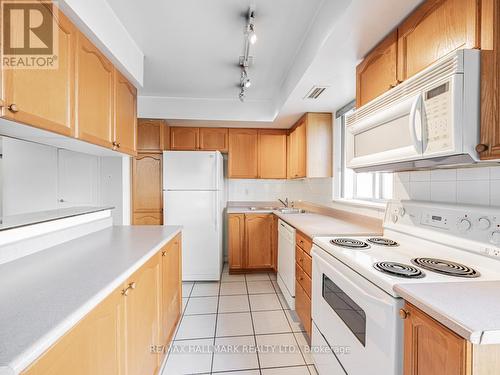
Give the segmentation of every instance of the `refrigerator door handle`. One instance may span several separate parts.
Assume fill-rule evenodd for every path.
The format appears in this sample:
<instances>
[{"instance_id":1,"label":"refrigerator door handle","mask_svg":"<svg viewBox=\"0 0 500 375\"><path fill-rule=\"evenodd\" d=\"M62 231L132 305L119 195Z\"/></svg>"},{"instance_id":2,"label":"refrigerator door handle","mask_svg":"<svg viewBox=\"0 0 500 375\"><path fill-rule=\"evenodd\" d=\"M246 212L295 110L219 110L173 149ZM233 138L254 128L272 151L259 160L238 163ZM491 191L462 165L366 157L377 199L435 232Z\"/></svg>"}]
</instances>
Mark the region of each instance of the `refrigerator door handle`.
<instances>
[{"instance_id":1,"label":"refrigerator door handle","mask_svg":"<svg viewBox=\"0 0 500 375\"><path fill-rule=\"evenodd\" d=\"M214 224L215 232L218 232L218 207L219 193L217 190L216 194L216 198L214 204Z\"/></svg>"}]
</instances>

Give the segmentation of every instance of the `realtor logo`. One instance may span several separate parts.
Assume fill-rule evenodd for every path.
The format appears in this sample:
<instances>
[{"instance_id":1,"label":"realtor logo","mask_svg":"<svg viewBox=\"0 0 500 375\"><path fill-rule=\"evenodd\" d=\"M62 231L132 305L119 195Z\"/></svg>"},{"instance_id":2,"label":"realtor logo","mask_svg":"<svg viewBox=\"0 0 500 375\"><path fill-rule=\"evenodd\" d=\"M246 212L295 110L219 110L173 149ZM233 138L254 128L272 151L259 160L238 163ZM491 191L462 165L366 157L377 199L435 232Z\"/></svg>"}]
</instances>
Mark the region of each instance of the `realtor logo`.
<instances>
[{"instance_id":1,"label":"realtor logo","mask_svg":"<svg viewBox=\"0 0 500 375\"><path fill-rule=\"evenodd\" d=\"M21 0L11 1L1 0L1 56L3 68L8 69L57 69L58 36L57 31L57 8L53 1L25 1Z\"/></svg>"}]
</instances>

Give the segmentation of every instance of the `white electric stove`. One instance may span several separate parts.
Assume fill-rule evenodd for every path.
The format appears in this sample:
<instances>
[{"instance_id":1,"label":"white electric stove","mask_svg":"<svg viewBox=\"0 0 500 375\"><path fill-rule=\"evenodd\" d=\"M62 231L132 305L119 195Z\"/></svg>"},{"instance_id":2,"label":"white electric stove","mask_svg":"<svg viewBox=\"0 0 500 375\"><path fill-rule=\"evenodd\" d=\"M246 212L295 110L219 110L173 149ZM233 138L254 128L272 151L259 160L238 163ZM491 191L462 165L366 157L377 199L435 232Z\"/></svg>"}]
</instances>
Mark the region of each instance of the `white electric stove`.
<instances>
[{"instance_id":1,"label":"white electric stove","mask_svg":"<svg viewBox=\"0 0 500 375\"><path fill-rule=\"evenodd\" d=\"M384 235L379 237L316 237L312 251L313 261L312 313L313 323L313 346L329 346L335 355L314 354L320 374L357 375L369 373L389 375L398 375L402 373L403 324L397 313L404 304L393 288L398 283L468 282L500 280L500 208L436 204L425 202L404 201L388 203L384 223Z\"/></svg>"}]
</instances>

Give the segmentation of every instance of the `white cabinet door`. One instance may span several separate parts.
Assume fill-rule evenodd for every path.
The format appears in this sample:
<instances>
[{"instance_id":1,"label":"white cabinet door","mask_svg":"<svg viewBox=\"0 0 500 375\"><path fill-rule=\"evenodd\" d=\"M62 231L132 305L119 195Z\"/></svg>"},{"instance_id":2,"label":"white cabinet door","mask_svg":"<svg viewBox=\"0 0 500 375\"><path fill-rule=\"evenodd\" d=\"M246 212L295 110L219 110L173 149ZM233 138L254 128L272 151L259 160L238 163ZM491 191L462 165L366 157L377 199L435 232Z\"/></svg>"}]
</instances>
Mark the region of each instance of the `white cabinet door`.
<instances>
[{"instance_id":1,"label":"white cabinet door","mask_svg":"<svg viewBox=\"0 0 500 375\"><path fill-rule=\"evenodd\" d=\"M79 206L99 206L99 158L96 156L73 152L68 150L58 149L58 197L61 208Z\"/></svg>"}]
</instances>

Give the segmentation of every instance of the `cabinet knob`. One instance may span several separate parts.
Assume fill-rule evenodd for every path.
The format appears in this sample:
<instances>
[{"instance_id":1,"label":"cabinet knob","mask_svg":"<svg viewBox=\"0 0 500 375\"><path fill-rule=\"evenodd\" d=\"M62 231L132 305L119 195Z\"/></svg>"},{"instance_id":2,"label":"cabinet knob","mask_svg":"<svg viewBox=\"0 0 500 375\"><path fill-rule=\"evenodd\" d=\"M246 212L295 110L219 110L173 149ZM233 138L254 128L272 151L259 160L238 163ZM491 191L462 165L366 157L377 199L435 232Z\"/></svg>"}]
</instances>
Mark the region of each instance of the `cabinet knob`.
<instances>
[{"instance_id":1,"label":"cabinet knob","mask_svg":"<svg viewBox=\"0 0 500 375\"><path fill-rule=\"evenodd\" d=\"M406 309L401 309L400 308L399 313L400 318L404 320L407 319L410 314L410 312L405 310Z\"/></svg>"},{"instance_id":2,"label":"cabinet knob","mask_svg":"<svg viewBox=\"0 0 500 375\"><path fill-rule=\"evenodd\" d=\"M19 110L16 104L12 103L14 104L10 104L8 107L9 110L14 113L17 113Z\"/></svg>"},{"instance_id":3,"label":"cabinet knob","mask_svg":"<svg viewBox=\"0 0 500 375\"><path fill-rule=\"evenodd\" d=\"M136 282L132 282L128 284L127 288L123 289L122 291L122 295L124 296L128 296L130 293L130 291L136 288Z\"/></svg>"},{"instance_id":4,"label":"cabinet knob","mask_svg":"<svg viewBox=\"0 0 500 375\"><path fill-rule=\"evenodd\" d=\"M167 252L168 251L162 251L162 256L166 256Z\"/></svg>"},{"instance_id":5,"label":"cabinet knob","mask_svg":"<svg viewBox=\"0 0 500 375\"><path fill-rule=\"evenodd\" d=\"M489 147L487 146L489 145L483 144L478 144L475 148L476 152L481 153L487 151Z\"/></svg>"}]
</instances>

